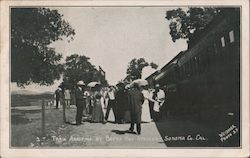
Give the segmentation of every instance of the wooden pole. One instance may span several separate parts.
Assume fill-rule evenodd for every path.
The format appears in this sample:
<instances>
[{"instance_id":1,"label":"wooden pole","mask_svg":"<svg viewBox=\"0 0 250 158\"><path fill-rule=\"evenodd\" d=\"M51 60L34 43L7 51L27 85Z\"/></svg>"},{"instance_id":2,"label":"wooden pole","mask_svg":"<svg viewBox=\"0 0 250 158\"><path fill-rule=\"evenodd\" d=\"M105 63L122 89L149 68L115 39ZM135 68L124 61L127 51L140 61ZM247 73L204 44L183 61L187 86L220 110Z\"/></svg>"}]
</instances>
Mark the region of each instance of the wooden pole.
<instances>
[{"instance_id":1,"label":"wooden pole","mask_svg":"<svg viewBox=\"0 0 250 158\"><path fill-rule=\"evenodd\" d=\"M65 99L62 104L63 104L63 118L64 124L66 121L66 115L65 110L66 106Z\"/></svg>"},{"instance_id":2,"label":"wooden pole","mask_svg":"<svg viewBox=\"0 0 250 158\"><path fill-rule=\"evenodd\" d=\"M42 135L45 136L45 102L43 98L42 101Z\"/></svg>"}]
</instances>

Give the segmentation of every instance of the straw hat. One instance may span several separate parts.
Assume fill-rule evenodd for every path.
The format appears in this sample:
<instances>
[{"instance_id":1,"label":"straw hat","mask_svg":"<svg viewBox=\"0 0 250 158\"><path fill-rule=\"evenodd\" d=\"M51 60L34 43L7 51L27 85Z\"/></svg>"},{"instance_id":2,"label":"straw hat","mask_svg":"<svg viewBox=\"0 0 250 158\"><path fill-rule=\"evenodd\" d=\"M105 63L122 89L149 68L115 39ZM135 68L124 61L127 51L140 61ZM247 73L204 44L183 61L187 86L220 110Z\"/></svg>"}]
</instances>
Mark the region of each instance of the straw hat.
<instances>
[{"instance_id":1,"label":"straw hat","mask_svg":"<svg viewBox=\"0 0 250 158\"><path fill-rule=\"evenodd\" d=\"M81 85L79 86L84 85L85 85L84 81L78 81L77 85Z\"/></svg>"}]
</instances>

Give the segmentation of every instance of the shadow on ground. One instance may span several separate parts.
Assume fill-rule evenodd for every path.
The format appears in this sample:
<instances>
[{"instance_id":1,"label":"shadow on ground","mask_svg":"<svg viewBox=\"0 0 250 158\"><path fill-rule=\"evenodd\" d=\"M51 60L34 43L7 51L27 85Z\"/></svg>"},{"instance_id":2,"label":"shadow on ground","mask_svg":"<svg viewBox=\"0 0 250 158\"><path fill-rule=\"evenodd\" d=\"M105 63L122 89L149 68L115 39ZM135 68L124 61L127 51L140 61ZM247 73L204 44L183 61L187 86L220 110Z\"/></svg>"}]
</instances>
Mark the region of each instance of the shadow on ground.
<instances>
[{"instance_id":1,"label":"shadow on ground","mask_svg":"<svg viewBox=\"0 0 250 158\"><path fill-rule=\"evenodd\" d=\"M137 134L134 132L132 132L128 130L112 130L111 132L115 133L119 135L122 135L127 133L128 134Z\"/></svg>"},{"instance_id":2,"label":"shadow on ground","mask_svg":"<svg viewBox=\"0 0 250 158\"><path fill-rule=\"evenodd\" d=\"M182 119L168 119L164 121L158 122L154 122L166 146L171 147L240 147L240 136L239 138L240 128L239 123L229 119L220 120L218 119L215 121L204 121L198 120ZM230 131L222 138L226 139L222 141L220 134L226 131ZM230 130L231 126L235 126L234 130Z\"/></svg>"}]
</instances>

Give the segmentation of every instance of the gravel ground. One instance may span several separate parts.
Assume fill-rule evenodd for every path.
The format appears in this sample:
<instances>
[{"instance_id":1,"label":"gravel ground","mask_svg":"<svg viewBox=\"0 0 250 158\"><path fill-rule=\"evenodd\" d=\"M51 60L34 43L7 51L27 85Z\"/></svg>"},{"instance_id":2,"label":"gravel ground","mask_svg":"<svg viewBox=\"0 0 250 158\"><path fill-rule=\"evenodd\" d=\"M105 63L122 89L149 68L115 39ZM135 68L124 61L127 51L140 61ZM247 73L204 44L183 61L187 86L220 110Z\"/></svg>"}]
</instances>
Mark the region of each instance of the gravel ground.
<instances>
[{"instance_id":1,"label":"gravel ground","mask_svg":"<svg viewBox=\"0 0 250 158\"><path fill-rule=\"evenodd\" d=\"M111 123L114 119L112 112L111 112L109 120L112 121L105 124L99 123L92 123L85 121L82 125L78 126L73 125L75 118L76 108L73 106L66 110L67 123L64 123L62 119L62 109L46 109L45 130L46 135L42 135L41 124L41 111L35 107L31 110L23 109L12 109L11 144L12 147L31 147L60 148L64 147L69 148L155 148L178 147L210 147L233 146L239 145L239 131L235 132L236 128L239 129L239 126L229 121L224 123L210 125L196 122L189 120L183 120L169 119L163 122L158 122L142 123L142 135L137 135L126 131L129 129L129 124L117 124ZM226 140L221 141L220 133L229 130L228 134L222 137ZM233 130L230 129L231 126L235 126Z\"/></svg>"},{"instance_id":2,"label":"gravel ground","mask_svg":"<svg viewBox=\"0 0 250 158\"><path fill-rule=\"evenodd\" d=\"M113 121L112 111L109 118L109 122L105 124L101 123L90 123L89 121L85 121L82 125L78 126L73 125L76 109L72 106L71 108L66 110L67 123L62 122L62 109L46 109L45 130L46 135L42 135L41 128L41 110L31 107L37 110L24 110L24 107L21 111L16 109L12 110L11 143L11 147L66 147L73 148L71 147L88 148L129 148L133 147L144 148L150 147L151 148L162 148L166 147L154 123L146 123L142 124L142 135L135 135L137 134L126 132L129 128L130 124L115 124L111 121Z\"/></svg>"}]
</instances>

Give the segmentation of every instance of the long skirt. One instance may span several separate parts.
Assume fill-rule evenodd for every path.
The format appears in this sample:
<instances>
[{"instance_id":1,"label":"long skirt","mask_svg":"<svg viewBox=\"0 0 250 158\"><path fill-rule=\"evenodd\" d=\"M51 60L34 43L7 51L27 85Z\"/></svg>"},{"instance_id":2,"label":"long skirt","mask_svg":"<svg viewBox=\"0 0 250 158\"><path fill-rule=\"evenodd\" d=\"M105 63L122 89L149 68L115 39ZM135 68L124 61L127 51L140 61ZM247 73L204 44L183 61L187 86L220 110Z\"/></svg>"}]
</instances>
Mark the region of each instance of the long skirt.
<instances>
[{"instance_id":1,"label":"long skirt","mask_svg":"<svg viewBox=\"0 0 250 158\"><path fill-rule=\"evenodd\" d=\"M125 113L124 117L124 121L127 123L130 123L131 121L131 114L130 110L126 110Z\"/></svg>"},{"instance_id":2,"label":"long skirt","mask_svg":"<svg viewBox=\"0 0 250 158\"><path fill-rule=\"evenodd\" d=\"M141 123L141 117L142 111L141 110L137 111L134 111L132 109L130 115L131 113L130 117L131 115L131 123Z\"/></svg>"},{"instance_id":3,"label":"long skirt","mask_svg":"<svg viewBox=\"0 0 250 158\"><path fill-rule=\"evenodd\" d=\"M142 106L142 114L141 118L142 122L150 122L151 120L150 114L149 101L147 100L145 100Z\"/></svg>"},{"instance_id":4,"label":"long skirt","mask_svg":"<svg viewBox=\"0 0 250 158\"><path fill-rule=\"evenodd\" d=\"M103 122L104 120L104 116L102 108L101 103L102 102L98 101L94 103L92 115L92 122Z\"/></svg>"}]
</instances>

